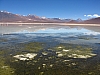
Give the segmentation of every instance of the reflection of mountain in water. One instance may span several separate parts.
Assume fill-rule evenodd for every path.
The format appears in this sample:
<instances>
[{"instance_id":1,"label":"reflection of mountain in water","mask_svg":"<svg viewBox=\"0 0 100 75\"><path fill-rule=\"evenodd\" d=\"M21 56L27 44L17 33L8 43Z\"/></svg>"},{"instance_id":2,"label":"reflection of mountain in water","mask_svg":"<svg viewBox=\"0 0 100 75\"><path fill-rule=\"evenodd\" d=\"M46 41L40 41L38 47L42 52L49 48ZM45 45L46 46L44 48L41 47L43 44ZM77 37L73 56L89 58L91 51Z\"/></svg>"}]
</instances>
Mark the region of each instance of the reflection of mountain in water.
<instances>
[{"instance_id":1,"label":"reflection of mountain in water","mask_svg":"<svg viewBox=\"0 0 100 75\"><path fill-rule=\"evenodd\" d=\"M9 25L7 26L0 26L0 33L3 34L17 33L64 33L77 32L81 33L84 32L88 32L89 30L79 27L75 27L63 26L56 26L52 25L54 26L42 25L37 25L39 26L35 25Z\"/></svg>"}]
</instances>

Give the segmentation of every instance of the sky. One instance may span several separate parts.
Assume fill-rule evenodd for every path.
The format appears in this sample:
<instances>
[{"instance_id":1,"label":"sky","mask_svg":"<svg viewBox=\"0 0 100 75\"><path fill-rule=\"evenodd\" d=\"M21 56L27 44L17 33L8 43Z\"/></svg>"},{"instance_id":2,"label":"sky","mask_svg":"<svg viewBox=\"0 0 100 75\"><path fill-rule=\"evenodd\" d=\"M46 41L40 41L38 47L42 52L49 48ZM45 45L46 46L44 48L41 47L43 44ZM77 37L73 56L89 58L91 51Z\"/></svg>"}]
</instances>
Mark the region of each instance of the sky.
<instances>
[{"instance_id":1,"label":"sky","mask_svg":"<svg viewBox=\"0 0 100 75\"><path fill-rule=\"evenodd\" d=\"M36 15L41 17L54 18L62 18L62 19L66 18L75 19L79 18L84 19L88 19L94 17L100 17L100 0L0 0L0 10L6 11L17 14L26 15L31 14Z\"/></svg>"}]
</instances>

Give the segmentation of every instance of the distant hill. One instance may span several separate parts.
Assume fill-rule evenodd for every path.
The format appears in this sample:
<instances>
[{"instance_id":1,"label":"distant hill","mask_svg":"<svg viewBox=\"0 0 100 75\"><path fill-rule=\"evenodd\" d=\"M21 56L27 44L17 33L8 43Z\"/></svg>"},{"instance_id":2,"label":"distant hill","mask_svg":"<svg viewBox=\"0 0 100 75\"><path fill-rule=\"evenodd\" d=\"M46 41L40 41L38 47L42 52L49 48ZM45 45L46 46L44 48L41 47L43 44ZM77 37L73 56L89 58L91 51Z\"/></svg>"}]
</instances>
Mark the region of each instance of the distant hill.
<instances>
[{"instance_id":1,"label":"distant hill","mask_svg":"<svg viewBox=\"0 0 100 75\"><path fill-rule=\"evenodd\" d=\"M87 20L86 20L82 23L91 24L100 24L100 17L96 18L94 18Z\"/></svg>"},{"instance_id":2,"label":"distant hill","mask_svg":"<svg viewBox=\"0 0 100 75\"><path fill-rule=\"evenodd\" d=\"M94 18L87 20L83 21L82 19L78 18L77 20L67 19L53 18L40 17L35 15L30 15L30 14L25 16L23 15L15 14L5 11L0 11L0 22L10 22L23 23L80 23L85 24L83 23L90 24L100 24L100 17L96 18Z\"/></svg>"},{"instance_id":3,"label":"distant hill","mask_svg":"<svg viewBox=\"0 0 100 75\"><path fill-rule=\"evenodd\" d=\"M25 17L15 14L14 14L4 11L5 12L0 12L0 22L14 22L25 21L27 19Z\"/></svg>"}]
</instances>

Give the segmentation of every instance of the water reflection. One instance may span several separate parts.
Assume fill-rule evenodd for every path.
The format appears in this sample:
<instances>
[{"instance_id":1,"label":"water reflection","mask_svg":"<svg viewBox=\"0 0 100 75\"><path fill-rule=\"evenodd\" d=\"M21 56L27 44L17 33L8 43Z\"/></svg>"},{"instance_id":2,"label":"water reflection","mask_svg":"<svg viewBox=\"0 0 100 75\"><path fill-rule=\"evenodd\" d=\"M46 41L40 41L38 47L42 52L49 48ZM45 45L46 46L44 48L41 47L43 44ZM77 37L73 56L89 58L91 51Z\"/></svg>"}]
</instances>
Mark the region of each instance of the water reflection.
<instances>
[{"instance_id":1,"label":"water reflection","mask_svg":"<svg viewBox=\"0 0 100 75\"><path fill-rule=\"evenodd\" d=\"M76 32L87 32L91 31L84 28L78 27L76 27L72 28L68 26L61 26L57 25L59 26L51 25L52 26L48 25L37 25L39 26L35 25L7 25L9 26L2 25L4 26L0 26L0 33L3 34L17 33L63 33L67 32L65 33Z\"/></svg>"},{"instance_id":2,"label":"water reflection","mask_svg":"<svg viewBox=\"0 0 100 75\"><path fill-rule=\"evenodd\" d=\"M36 26L38 25L21 25L17 26L13 25L8 25L10 26L0 26L0 33L4 35L0 35L0 60L3 62L0 62L0 70L2 75L44 75L99 75L100 73L100 33L89 30L82 27L76 26L75 27L63 26L47 25L49 26L42 25Z\"/></svg>"}]
</instances>

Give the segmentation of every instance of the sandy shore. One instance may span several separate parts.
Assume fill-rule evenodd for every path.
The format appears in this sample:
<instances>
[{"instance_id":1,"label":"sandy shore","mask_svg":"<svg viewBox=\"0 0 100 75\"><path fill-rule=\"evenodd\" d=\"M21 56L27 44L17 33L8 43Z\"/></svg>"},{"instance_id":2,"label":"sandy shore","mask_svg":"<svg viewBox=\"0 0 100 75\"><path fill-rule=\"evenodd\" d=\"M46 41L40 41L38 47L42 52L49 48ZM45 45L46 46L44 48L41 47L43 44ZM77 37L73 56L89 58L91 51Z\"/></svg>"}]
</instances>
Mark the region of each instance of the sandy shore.
<instances>
[{"instance_id":1,"label":"sandy shore","mask_svg":"<svg viewBox=\"0 0 100 75\"><path fill-rule=\"evenodd\" d=\"M75 25L80 26L100 26L100 24L74 24L62 23L0 23L0 25L10 25L8 24L12 25L11 24L17 25L21 24L22 25L27 25L25 24L31 25L29 24L33 25L31 24L35 25L34 24L47 25L53 25L51 24L56 25L68 25L75 26L73 25L77 26Z\"/></svg>"}]
</instances>

